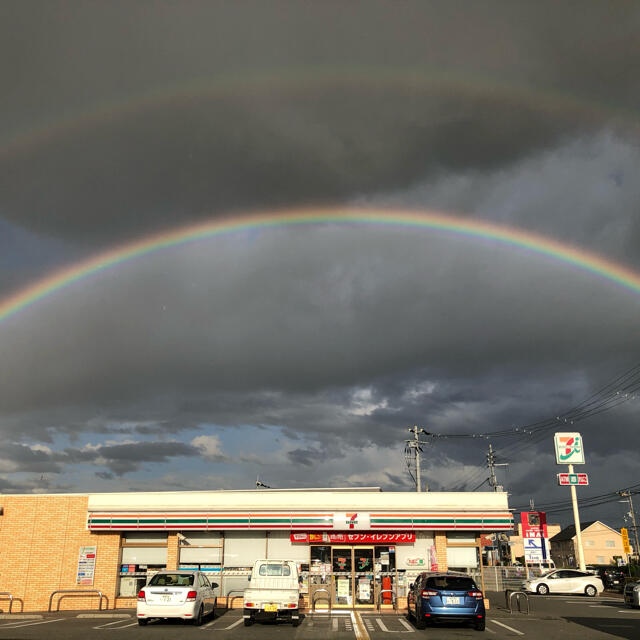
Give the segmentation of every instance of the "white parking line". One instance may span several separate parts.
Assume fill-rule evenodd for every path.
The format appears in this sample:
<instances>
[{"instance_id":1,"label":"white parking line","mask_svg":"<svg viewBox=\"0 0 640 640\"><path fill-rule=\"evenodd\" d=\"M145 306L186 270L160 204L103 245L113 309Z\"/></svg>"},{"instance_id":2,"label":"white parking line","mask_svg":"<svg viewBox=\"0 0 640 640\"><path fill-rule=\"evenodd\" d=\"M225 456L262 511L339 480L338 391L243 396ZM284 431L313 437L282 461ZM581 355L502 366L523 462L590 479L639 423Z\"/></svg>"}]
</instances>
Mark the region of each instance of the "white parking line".
<instances>
[{"instance_id":1,"label":"white parking line","mask_svg":"<svg viewBox=\"0 0 640 640\"><path fill-rule=\"evenodd\" d=\"M13 623L2 625L0 625L4 628L19 628L43 624L47 624L55 622L64 620L65 618L57 619L36 622L31 622Z\"/></svg>"},{"instance_id":2,"label":"white parking line","mask_svg":"<svg viewBox=\"0 0 640 640\"><path fill-rule=\"evenodd\" d=\"M103 624L98 626L94 626L93 629L102 629L112 625L119 624L120 624L124 621L121 619L119 619L114 621Z\"/></svg>"},{"instance_id":3,"label":"white parking line","mask_svg":"<svg viewBox=\"0 0 640 640\"><path fill-rule=\"evenodd\" d=\"M640 611L628 610L619 610L618 613L639 614L640 612Z\"/></svg>"},{"instance_id":4,"label":"white parking line","mask_svg":"<svg viewBox=\"0 0 640 640\"><path fill-rule=\"evenodd\" d=\"M383 632L395 633L399 631L395 631L389 630L383 622L381 618L377 618L376 620L380 628Z\"/></svg>"},{"instance_id":5,"label":"white parking line","mask_svg":"<svg viewBox=\"0 0 640 640\"><path fill-rule=\"evenodd\" d=\"M230 625L224 628L223 630L229 630L234 628L242 623L243 623L243 618L241 618L239 619Z\"/></svg>"},{"instance_id":6,"label":"white parking line","mask_svg":"<svg viewBox=\"0 0 640 640\"><path fill-rule=\"evenodd\" d=\"M337 632L338 630L338 618L332 618L332 632Z\"/></svg>"},{"instance_id":7,"label":"white parking line","mask_svg":"<svg viewBox=\"0 0 640 640\"><path fill-rule=\"evenodd\" d=\"M136 622L118 627L116 627L113 629L110 630L117 630L126 628L138 625L138 624L137 620Z\"/></svg>"},{"instance_id":8,"label":"white parking line","mask_svg":"<svg viewBox=\"0 0 640 640\"><path fill-rule=\"evenodd\" d=\"M415 632L415 629L405 620L401 618L399 618L399 620L400 624L404 626L408 631L406 632Z\"/></svg>"},{"instance_id":9,"label":"white parking line","mask_svg":"<svg viewBox=\"0 0 640 640\"><path fill-rule=\"evenodd\" d=\"M519 635L524 635L524 633L517 630L511 627L496 620L490 620L495 624L496 624L513 632Z\"/></svg>"}]
</instances>

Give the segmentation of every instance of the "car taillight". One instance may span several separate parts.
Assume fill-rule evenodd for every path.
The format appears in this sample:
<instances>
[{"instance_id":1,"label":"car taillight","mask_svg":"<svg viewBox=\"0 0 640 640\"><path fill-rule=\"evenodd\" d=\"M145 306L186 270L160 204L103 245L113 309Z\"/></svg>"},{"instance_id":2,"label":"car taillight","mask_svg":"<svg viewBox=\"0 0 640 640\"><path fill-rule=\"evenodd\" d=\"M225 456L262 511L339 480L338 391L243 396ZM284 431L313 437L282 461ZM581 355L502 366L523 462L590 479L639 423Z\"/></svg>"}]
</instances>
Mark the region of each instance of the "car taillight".
<instances>
[{"instance_id":1,"label":"car taillight","mask_svg":"<svg viewBox=\"0 0 640 640\"><path fill-rule=\"evenodd\" d=\"M138 601L139 600L146 601L145 592L144 590L140 590L137 596Z\"/></svg>"},{"instance_id":2,"label":"car taillight","mask_svg":"<svg viewBox=\"0 0 640 640\"><path fill-rule=\"evenodd\" d=\"M247 607L254 607L254 603L250 602L246 602L244 606Z\"/></svg>"},{"instance_id":3,"label":"car taillight","mask_svg":"<svg viewBox=\"0 0 640 640\"><path fill-rule=\"evenodd\" d=\"M437 596L438 594L438 592L437 591L429 590L424 590L421 592L421 596L424 597L428 597Z\"/></svg>"},{"instance_id":4,"label":"car taillight","mask_svg":"<svg viewBox=\"0 0 640 640\"><path fill-rule=\"evenodd\" d=\"M484 596L483 595L482 592L476 591L470 591L469 593L468 591L468 596L473 597L480 599Z\"/></svg>"},{"instance_id":5,"label":"car taillight","mask_svg":"<svg viewBox=\"0 0 640 640\"><path fill-rule=\"evenodd\" d=\"M294 603L289 603L288 605L287 603L287 608L296 608L297 605Z\"/></svg>"},{"instance_id":6,"label":"car taillight","mask_svg":"<svg viewBox=\"0 0 640 640\"><path fill-rule=\"evenodd\" d=\"M195 591L189 591L187 594L186 601L195 601L197 597L197 592Z\"/></svg>"}]
</instances>

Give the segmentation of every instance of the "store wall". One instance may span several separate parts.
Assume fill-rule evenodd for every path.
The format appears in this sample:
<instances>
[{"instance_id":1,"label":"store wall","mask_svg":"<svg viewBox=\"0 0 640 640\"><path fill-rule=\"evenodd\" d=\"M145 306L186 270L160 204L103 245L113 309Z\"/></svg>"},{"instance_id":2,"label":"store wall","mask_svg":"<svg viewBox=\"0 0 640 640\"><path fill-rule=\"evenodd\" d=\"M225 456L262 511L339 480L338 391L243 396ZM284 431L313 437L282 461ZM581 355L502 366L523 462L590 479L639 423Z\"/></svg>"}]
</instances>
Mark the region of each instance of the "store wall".
<instances>
[{"instance_id":1,"label":"store wall","mask_svg":"<svg viewBox=\"0 0 640 640\"><path fill-rule=\"evenodd\" d=\"M14 596L13 612L47 610L49 597L53 591L60 589L100 589L107 597L108 608L114 607L119 558L119 533L107 533L93 534L87 530L87 496L63 495L31 496L27 495L11 496L0 496L0 505L4 511L0 518L0 592L9 592ZM81 546L97 546L94 585L77 586L78 558ZM60 603L60 609L98 608L98 597L64 596ZM8 611L9 600L0 600L0 609L4 612ZM53 603L56 609L57 597Z\"/></svg>"}]
</instances>

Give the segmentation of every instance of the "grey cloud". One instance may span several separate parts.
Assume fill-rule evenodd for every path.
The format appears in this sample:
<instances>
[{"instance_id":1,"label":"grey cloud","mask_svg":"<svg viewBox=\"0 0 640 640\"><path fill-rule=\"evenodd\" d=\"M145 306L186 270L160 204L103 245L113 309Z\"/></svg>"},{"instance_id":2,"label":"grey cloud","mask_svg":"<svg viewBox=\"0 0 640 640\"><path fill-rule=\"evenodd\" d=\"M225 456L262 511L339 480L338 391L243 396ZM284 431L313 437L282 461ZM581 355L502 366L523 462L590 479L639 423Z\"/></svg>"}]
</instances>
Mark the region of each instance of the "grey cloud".
<instances>
[{"instance_id":1,"label":"grey cloud","mask_svg":"<svg viewBox=\"0 0 640 640\"><path fill-rule=\"evenodd\" d=\"M638 91L628 77L640 59L631 26L639 21L636 7L619 5L615 11L595 3L576 21L575 11L555 3L533 8L498 2L481 7L443 3L408 2L399 13L387 3L364 3L361 8L284 3L280 9L258 2L248 6L190 5L189 10L173 8L153 14L121 5L88 8L79 2L71 18L54 2L43 8L44 23L27 19L33 9L14 7L2 24L7 78L14 78L15 91L6 91L3 120L8 128L6 138L42 119L55 124L40 138L26 134L1 158L0 211L20 225L88 245L101 245L227 211L322 202L341 202L360 193L399 188L432 174L502 167L566 138L598 127L636 108ZM149 49L142 48L135 25L143 24ZM8 53L29 40L29 52L17 57ZM622 130L634 130L635 120L628 116ZM184 88L182 100L170 94L175 86ZM56 128L53 113L71 125ZM130 101L129 108L109 108ZM12 61L20 59L19 76Z\"/></svg>"}]
</instances>

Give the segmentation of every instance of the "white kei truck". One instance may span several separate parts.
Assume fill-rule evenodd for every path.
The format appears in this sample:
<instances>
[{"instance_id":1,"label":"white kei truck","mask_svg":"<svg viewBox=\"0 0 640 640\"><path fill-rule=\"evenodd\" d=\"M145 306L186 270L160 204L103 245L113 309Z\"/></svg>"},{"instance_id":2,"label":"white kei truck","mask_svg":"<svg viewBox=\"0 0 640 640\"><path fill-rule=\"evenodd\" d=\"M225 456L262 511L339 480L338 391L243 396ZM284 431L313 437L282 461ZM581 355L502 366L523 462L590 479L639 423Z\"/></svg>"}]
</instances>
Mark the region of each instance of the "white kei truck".
<instances>
[{"instance_id":1,"label":"white kei truck","mask_svg":"<svg viewBox=\"0 0 640 640\"><path fill-rule=\"evenodd\" d=\"M250 626L256 621L279 620L291 621L293 626L298 626L300 622L299 608L300 588L296 562L285 560L269 560L265 559L256 561L249 577L249 587L244 593L244 604L243 617L245 626Z\"/></svg>"}]
</instances>

